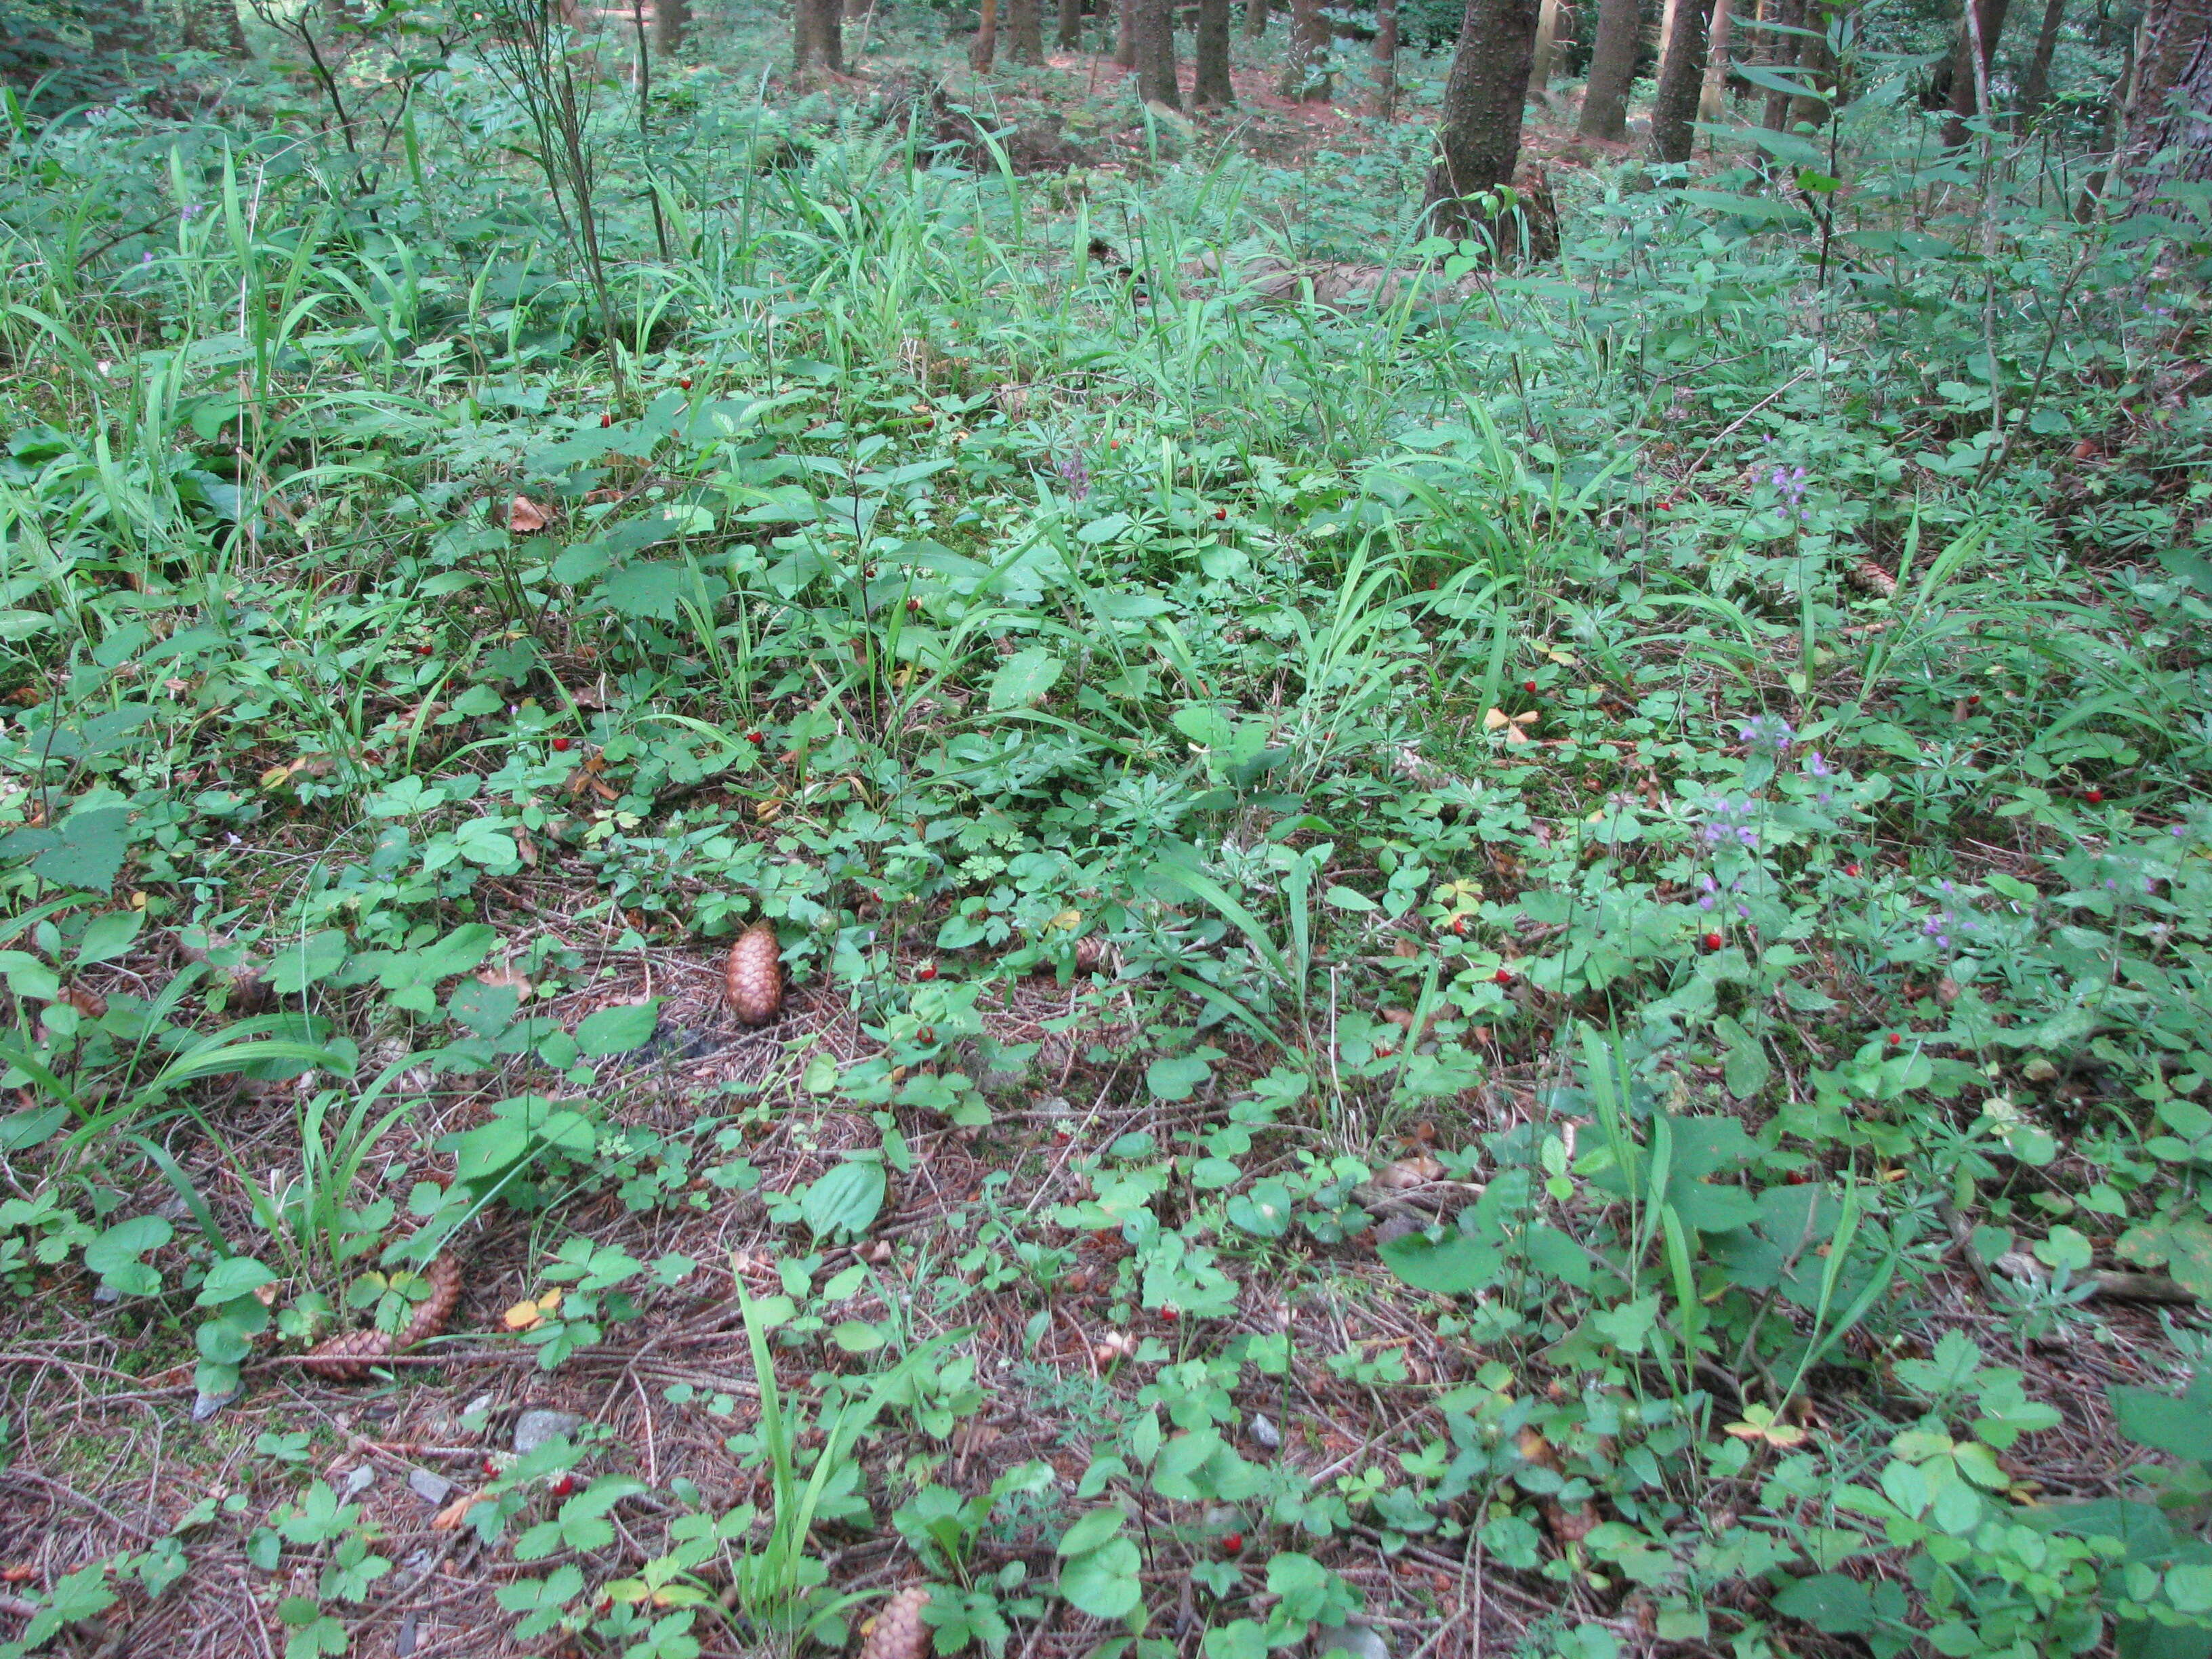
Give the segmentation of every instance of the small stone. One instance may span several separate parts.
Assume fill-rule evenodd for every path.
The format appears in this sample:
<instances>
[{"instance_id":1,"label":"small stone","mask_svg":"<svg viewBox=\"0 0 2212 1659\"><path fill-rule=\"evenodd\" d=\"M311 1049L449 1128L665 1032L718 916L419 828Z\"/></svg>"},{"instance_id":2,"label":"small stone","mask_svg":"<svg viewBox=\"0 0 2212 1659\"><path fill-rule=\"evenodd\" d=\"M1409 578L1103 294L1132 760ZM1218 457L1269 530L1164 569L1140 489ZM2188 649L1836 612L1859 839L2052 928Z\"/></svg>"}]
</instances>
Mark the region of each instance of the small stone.
<instances>
[{"instance_id":1,"label":"small stone","mask_svg":"<svg viewBox=\"0 0 2212 1659\"><path fill-rule=\"evenodd\" d=\"M576 1413L549 1409L534 1409L522 1413L515 1424L512 1444L516 1455L525 1455L550 1440L569 1434L581 1425L582 1419Z\"/></svg>"},{"instance_id":2,"label":"small stone","mask_svg":"<svg viewBox=\"0 0 2212 1659\"><path fill-rule=\"evenodd\" d=\"M349 1470L343 1479L342 1488L342 1500L350 1500L372 1486L376 1479L376 1469L368 1462Z\"/></svg>"},{"instance_id":3,"label":"small stone","mask_svg":"<svg viewBox=\"0 0 2212 1659\"><path fill-rule=\"evenodd\" d=\"M417 1468L410 1472L407 1483L410 1490L425 1503L434 1506L442 1504L453 1492L453 1483L445 1478L428 1470Z\"/></svg>"},{"instance_id":4,"label":"small stone","mask_svg":"<svg viewBox=\"0 0 2212 1659\"><path fill-rule=\"evenodd\" d=\"M242 1390L234 1388L217 1394L197 1393L191 1413L191 1421L204 1422L210 1419L224 1407L238 1398Z\"/></svg>"},{"instance_id":5,"label":"small stone","mask_svg":"<svg viewBox=\"0 0 2212 1659\"><path fill-rule=\"evenodd\" d=\"M416 1650L418 1640L418 1615L411 1610L403 1617L394 1638L393 1650L399 1659L408 1659Z\"/></svg>"},{"instance_id":6,"label":"small stone","mask_svg":"<svg viewBox=\"0 0 2212 1659\"><path fill-rule=\"evenodd\" d=\"M1267 1450L1279 1449L1283 1443L1279 1429L1266 1414L1255 1413L1251 1419L1249 1431L1251 1437L1255 1443Z\"/></svg>"},{"instance_id":7,"label":"small stone","mask_svg":"<svg viewBox=\"0 0 2212 1659\"><path fill-rule=\"evenodd\" d=\"M1328 1655L1340 1650L1353 1659L1390 1659L1390 1650L1386 1641L1374 1627L1360 1621L1338 1626L1324 1626L1316 1629L1310 1638L1311 1650L1316 1659L1327 1659Z\"/></svg>"}]
</instances>

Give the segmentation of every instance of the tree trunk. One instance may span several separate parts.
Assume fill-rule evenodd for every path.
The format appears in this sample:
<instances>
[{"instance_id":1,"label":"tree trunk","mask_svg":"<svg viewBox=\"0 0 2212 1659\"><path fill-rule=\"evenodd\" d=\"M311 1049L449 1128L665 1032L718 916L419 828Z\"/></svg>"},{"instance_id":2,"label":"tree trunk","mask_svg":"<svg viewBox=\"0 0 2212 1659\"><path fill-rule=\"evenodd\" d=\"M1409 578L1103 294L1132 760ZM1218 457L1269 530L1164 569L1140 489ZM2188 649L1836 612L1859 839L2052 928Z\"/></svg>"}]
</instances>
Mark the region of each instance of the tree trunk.
<instances>
[{"instance_id":1,"label":"tree trunk","mask_svg":"<svg viewBox=\"0 0 2212 1659\"><path fill-rule=\"evenodd\" d=\"M1711 125L1721 122L1725 117L1725 94L1730 71L1729 47L1733 29L1732 0L1713 0L1708 40L1707 58L1698 107L1698 120Z\"/></svg>"},{"instance_id":2,"label":"tree trunk","mask_svg":"<svg viewBox=\"0 0 2212 1659\"><path fill-rule=\"evenodd\" d=\"M1510 184L1519 159L1521 131L1540 12L1540 0L1468 0L1444 94L1437 156L1426 183L1425 201L1437 234L1456 237L1491 228L1468 198Z\"/></svg>"},{"instance_id":3,"label":"tree trunk","mask_svg":"<svg viewBox=\"0 0 2212 1659\"><path fill-rule=\"evenodd\" d=\"M2008 8L2008 0L1965 0L1975 7L1981 43L1979 71L1978 75L1972 43L1974 33L1963 16L1954 44L1950 76L1950 116L1943 126L1942 141L1947 147L1959 147L1967 143L1966 120L1979 113L1977 87L1986 80L1988 69Z\"/></svg>"},{"instance_id":4,"label":"tree trunk","mask_svg":"<svg viewBox=\"0 0 2212 1659\"><path fill-rule=\"evenodd\" d=\"M180 5L181 43L185 50L216 53L234 59L250 58L251 53L245 38L234 0L183 0Z\"/></svg>"},{"instance_id":5,"label":"tree trunk","mask_svg":"<svg viewBox=\"0 0 2212 1659\"><path fill-rule=\"evenodd\" d=\"M2212 0L2152 0L2142 24L2136 72L2125 106L2122 150L2127 164L2136 169L2133 199L2136 211L2151 210L2160 186L2172 183L2201 183L2212 177L2212 125L2201 112L2212 106ZM2162 160L2161 152L2179 152Z\"/></svg>"},{"instance_id":6,"label":"tree trunk","mask_svg":"<svg viewBox=\"0 0 2212 1659\"><path fill-rule=\"evenodd\" d=\"M1268 0L1246 0L1244 20L1245 33L1249 39L1258 39L1264 34L1268 20L1269 9Z\"/></svg>"},{"instance_id":7,"label":"tree trunk","mask_svg":"<svg viewBox=\"0 0 2212 1659\"><path fill-rule=\"evenodd\" d=\"M1655 56L1655 65L1662 65L1672 46L1673 38L1680 9L1682 0L1664 0Z\"/></svg>"},{"instance_id":8,"label":"tree trunk","mask_svg":"<svg viewBox=\"0 0 2212 1659\"><path fill-rule=\"evenodd\" d=\"M1626 135L1626 98L1632 82L1639 44L1641 14L1639 0L1601 0L1595 39L1577 127L1578 137L1608 143L1623 143Z\"/></svg>"},{"instance_id":9,"label":"tree trunk","mask_svg":"<svg viewBox=\"0 0 2212 1659\"><path fill-rule=\"evenodd\" d=\"M1282 95L1313 101L1328 101L1330 93L1325 64L1333 35L1329 21L1322 11L1320 0L1291 0L1291 33L1289 58L1279 88Z\"/></svg>"},{"instance_id":10,"label":"tree trunk","mask_svg":"<svg viewBox=\"0 0 2212 1659\"><path fill-rule=\"evenodd\" d=\"M794 0L794 80L804 85L811 69L818 67L834 74L843 74L842 31L842 0Z\"/></svg>"},{"instance_id":11,"label":"tree trunk","mask_svg":"<svg viewBox=\"0 0 2212 1659\"><path fill-rule=\"evenodd\" d=\"M1680 0L1668 52L1662 60L1651 118L1651 148L1655 158L1663 163L1686 163L1693 148L1692 124L1702 88L1707 49L1707 15L1699 0Z\"/></svg>"},{"instance_id":12,"label":"tree trunk","mask_svg":"<svg viewBox=\"0 0 2212 1659\"><path fill-rule=\"evenodd\" d=\"M1236 100L1231 75L1231 0L1198 0L1194 52L1195 61L1194 100L1198 107L1221 108L1232 107Z\"/></svg>"},{"instance_id":13,"label":"tree trunk","mask_svg":"<svg viewBox=\"0 0 2212 1659\"><path fill-rule=\"evenodd\" d=\"M1117 37L1114 57L1116 64L1124 70L1132 70L1137 69L1139 60L1135 14L1136 0L1117 0Z\"/></svg>"},{"instance_id":14,"label":"tree trunk","mask_svg":"<svg viewBox=\"0 0 2212 1659\"><path fill-rule=\"evenodd\" d=\"M690 0L653 0L653 49L662 58L672 58L682 52L686 40L691 19Z\"/></svg>"},{"instance_id":15,"label":"tree trunk","mask_svg":"<svg viewBox=\"0 0 2212 1659\"><path fill-rule=\"evenodd\" d=\"M1540 0L1528 93L1528 97L1540 102L1547 100L1553 71L1559 17L1559 0Z\"/></svg>"},{"instance_id":16,"label":"tree trunk","mask_svg":"<svg viewBox=\"0 0 2212 1659\"><path fill-rule=\"evenodd\" d=\"M1017 63L1036 64L1042 63L1043 52L1039 0L1008 0L1009 55Z\"/></svg>"},{"instance_id":17,"label":"tree trunk","mask_svg":"<svg viewBox=\"0 0 2212 1659\"><path fill-rule=\"evenodd\" d=\"M1766 66L1779 70L1788 70L1797 62L1803 42L1801 36L1778 32L1771 35L1765 58ZM1778 132L1789 129L1791 94L1770 89L1766 95L1761 125L1768 130ZM1775 0L1773 21L1791 28L1804 27L1806 21L1806 0Z\"/></svg>"},{"instance_id":18,"label":"tree trunk","mask_svg":"<svg viewBox=\"0 0 2212 1659\"><path fill-rule=\"evenodd\" d=\"M1059 0L1056 39L1056 46L1061 51L1074 51L1080 47L1082 26L1082 0Z\"/></svg>"},{"instance_id":19,"label":"tree trunk","mask_svg":"<svg viewBox=\"0 0 2212 1659\"><path fill-rule=\"evenodd\" d=\"M1374 113L1384 120L1395 119L1397 89L1395 63L1399 43L1398 0L1376 0L1376 31L1371 48L1376 88Z\"/></svg>"},{"instance_id":20,"label":"tree trunk","mask_svg":"<svg viewBox=\"0 0 2212 1659\"><path fill-rule=\"evenodd\" d=\"M989 73L995 62L998 11L998 0L981 0L979 27L971 47L969 60L971 70L977 73Z\"/></svg>"},{"instance_id":21,"label":"tree trunk","mask_svg":"<svg viewBox=\"0 0 2212 1659\"><path fill-rule=\"evenodd\" d=\"M1814 90L1790 100L1789 119L1792 127L1801 124L1818 128L1825 125L1830 114L1830 96L1835 84L1834 66L1826 33L1830 16L1824 0L1807 0L1802 15L1802 25L1816 33L1801 39L1797 58L1798 81Z\"/></svg>"},{"instance_id":22,"label":"tree trunk","mask_svg":"<svg viewBox=\"0 0 2212 1659\"><path fill-rule=\"evenodd\" d=\"M1141 100L1177 110L1182 109L1177 77L1172 0L1135 0L1133 27L1139 92Z\"/></svg>"},{"instance_id":23,"label":"tree trunk","mask_svg":"<svg viewBox=\"0 0 2212 1659\"><path fill-rule=\"evenodd\" d=\"M2049 73L2057 40L2063 21L2065 0L2047 0L2032 58L2021 83L2020 121L2023 126L2039 112L2048 96Z\"/></svg>"}]
</instances>

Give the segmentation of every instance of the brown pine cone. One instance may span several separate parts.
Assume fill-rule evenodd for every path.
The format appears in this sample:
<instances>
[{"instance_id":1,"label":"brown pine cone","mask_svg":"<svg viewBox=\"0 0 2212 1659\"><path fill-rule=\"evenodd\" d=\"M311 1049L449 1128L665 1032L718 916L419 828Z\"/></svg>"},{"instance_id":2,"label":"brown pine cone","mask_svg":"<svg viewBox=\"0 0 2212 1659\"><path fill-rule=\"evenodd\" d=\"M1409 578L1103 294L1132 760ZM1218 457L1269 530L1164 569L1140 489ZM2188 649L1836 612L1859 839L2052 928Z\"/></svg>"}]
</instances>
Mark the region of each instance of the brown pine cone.
<instances>
[{"instance_id":1,"label":"brown pine cone","mask_svg":"<svg viewBox=\"0 0 2212 1659\"><path fill-rule=\"evenodd\" d=\"M329 1339L311 1350L303 1368L311 1374L341 1382L363 1381L374 1364L442 1334L458 1301L461 1287L461 1269L457 1257L450 1251L441 1252L423 1273L431 1293L416 1309L407 1325L397 1335L373 1329L357 1330Z\"/></svg>"},{"instance_id":2,"label":"brown pine cone","mask_svg":"<svg viewBox=\"0 0 2212 1659\"><path fill-rule=\"evenodd\" d=\"M728 1004L738 1019L748 1025L763 1025L774 1019L781 1008L784 992L779 941L773 923L763 920L742 933L732 947L726 966L725 990Z\"/></svg>"},{"instance_id":3,"label":"brown pine cone","mask_svg":"<svg viewBox=\"0 0 2212 1659\"><path fill-rule=\"evenodd\" d=\"M925 1659L929 1651L930 1628L921 1615L932 1595L927 1586L910 1586L893 1595L875 1616L860 1650L859 1659Z\"/></svg>"}]
</instances>

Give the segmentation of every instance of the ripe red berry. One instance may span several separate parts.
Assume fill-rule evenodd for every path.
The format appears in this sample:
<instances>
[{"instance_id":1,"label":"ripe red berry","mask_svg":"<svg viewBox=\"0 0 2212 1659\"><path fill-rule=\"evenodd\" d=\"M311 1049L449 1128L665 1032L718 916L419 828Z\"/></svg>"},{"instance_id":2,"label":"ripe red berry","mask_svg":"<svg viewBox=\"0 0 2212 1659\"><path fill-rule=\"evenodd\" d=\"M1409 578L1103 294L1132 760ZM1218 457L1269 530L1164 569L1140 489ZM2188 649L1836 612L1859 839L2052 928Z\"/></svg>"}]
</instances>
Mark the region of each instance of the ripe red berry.
<instances>
[{"instance_id":1,"label":"ripe red berry","mask_svg":"<svg viewBox=\"0 0 2212 1659\"><path fill-rule=\"evenodd\" d=\"M1722 949L1724 942L1723 934L1717 931L1709 931L1704 934L1702 942L1705 950L1708 952L1714 952Z\"/></svg>"},{"instance_id":2,"label":"ripe red berry","mask_svg":"<svg viewBox=\"0 0 2212 1659\"><path fill-rule=\"evenodd\" d=\"M1224 1535L1220 1541L1224 1553L1233 1556L1241 1553L1244 1541L1242 1533L1231 1532Z\"/></svg>"},{"instance_id":3,"label":"ripe red berry","mask_svg":"<svg viewBox=\"0 0 2212 1659\"><path fill-rule=\"evenodd\" d=\"M1888 1034L1887 1037L1887 1046L1893 1048L1901 1046L1903 1039L1899 1033L1893 1031Z\"/></svg>"},{"instance_id":4,"label":"ripe red berry","mask_svg":"<svg viewBox=\"0 0 2212 1659\"><path fill-rule=\"evenodd\" d=\"M1969 695L1966 700L1969 706L1979 706L1983 701L1981 694L1977 693Z\"/></svg>"},{"instance_id":5,"label":"ripe red berry","mask_svg":"<svg viewBox=\"0 0 2212 1659\"><path fill-rule=\"evenodd\" d=\"M915 975L917 979L923 981L932 981L939 975L936 964L933 962L924 962L917 969Z\"/></svg>"},{"instance_id":6,"label":"ripe red berry","mask_svg":"<svg viewBox=\"0 0 2212 1659\"><path fill-rule=\"evenodd\" d=\"M1179 1310L1173 1306L1165 1306L1160 1311L1162 1319L1167 1322L1176 1322L1180 1317Z\"/></svg>"},{"instance_id":7,"label":"ripe red berry","mask_svg":"<svg viewBox=\"0 0 2212 1659\"><path fill-rule=\"evenodd\" d=\"M906 602L906 607L908 614L917 614L922 610L922 603L918 598L909 597Z\"/></svg>"},{"instance_id":8,"label":"ripe red berry","mask_svg":"<svg viewBox=\"0 0 2212 1659\"><path fill-rule=\"evenodd\" d=\"M1536 694L1538 690L1537 683L1534 678L1524 681L1523 689L1526 693L1532 696Z\"/></svg>"},{"instance_id":9,"label":"ripe red berry","mask_svg":"<svg viewBox=\"0 0 2212 1659\"><path fill-rule=\"evenodd\" d=\"M1216 509L1213 516L1217 521L1224 520L1228 515L1225 507Z\"/></svg>"},{"instance_id":10,"label":"ripe red berry","mask_svg":"<svg viewBox=\"0 0 2212 1659\"><path fill-rule=\"evenodd\" d=\"M1119 440L1109 441L1109 451L1117 450L1119 447Z\"/></svg>"},{"instance_id":11,"label":"ripe red berry","mask_svg":"<svg viewBox=\"0 0 2212 1659\"><path fill-rule=\"evenodd\" d=\"M427 643L417 647L417 654L422 656L429 656L434 654L434 646Z\"/></svg>"},{"instance_id":12,"label":"ripe red berry","mask_svg":"<svg viewBox=\"0 0 2212 1659\"><path fill-rule=\"evenodd\" d=\"M599 423L602 429L610 428L613 423L613 418L611 413L603 412Z\"/></svg>"},{"instance_id":13,"label":"ripe red berry","mask_svg":"<svg viewBox=\"0 0 2212 1659\"><path fill-rule=\"evenodd\" d=\"M1857 862L1854 861L1846 864L1844 867L1844 872L1849 878L1857 878L1862 873L1862 866Z\"/></svg>"},{"instance_id":14,"label":"ripe red berry","mask_svg":"<svg viewBox=\"0 0 2212 1659\"><path fill-rule=\"evenodd\" d=\"M745 740L756 745L763 745L765 741L764 735L760 732L757 730L748 732L745 735Z\"/></svg>"},{"instance_id":15,"label":"ripe red berry","mask_svg":"<svg viewBox=\"0 0 2212 1659\"><path fill-rule=\"evenodd\" d=\"M1514 976L1512 971L1508 968L1501 966L1492 975L1493 983L1502 986L1510 985Z\"/></svg>"},{"instance_id":16,"label":"ripe red berry","mask_svg":"<svg viewBox=\"0 0 2212 1659\"><path fill-rule=\"evenodd\" d=\"M499 1472L498 1465L493 1458L487 1456L481 1461L481 1471L486 1477L495 1477Z\"/></svg>"},{"instance_id":17,"label":"ripe red berry","mask_svg":"<svg viewBox=\"0 0 2212 1659\"><path fill-rule=\"evenodd\" d=\"M686 376L678 380L681 388L687 391L692 388L693 383L691 377Z\"/></svg>"},{"instance_id":18,"label":"ripe red berry","mask_svg":"<svg viewBox=\"0 0 2212 1659\"><path fill-rule=\"evenodd\" d=\"M573 1474L564 1471L552 1477L548 1482L548 1489L550 1494L556 1498L566 1498L576 1491L577 1482Z\"/></svg>"},{"instance_id":19,"label":"ripe red berry","mask_svg":"<svg viewBox=\"0 0 2212 1659\"><path fill-rule=\"evenodd\" d=\"M2090 804L2100 804L2104 798L2104 793L2100 788L2092 787L2083 792L2083 799Z\"/></svg>"},{"instance_id":20,"label":"ripe red berry","mask_svg":"<svg viewBox=\"0 0 2212 1659\"><path fill-rule=\"evenodd\" d=\"M565 737L558 737L553 739L551 746L556 752L566 753L572 747L572 740Z\"/></svg>"},{"instance_id":21,"label":"ripe red berry","mask_svg":"<svg viewBox=\"0 0 2212 1659\"><path fill-rule=\"evenodd\" d=\"M1464 938L1468 931L1468 917L1464 915L1453 917L1449 925L1450 932L1456 936Z\"/></svg>"}]
</instances>

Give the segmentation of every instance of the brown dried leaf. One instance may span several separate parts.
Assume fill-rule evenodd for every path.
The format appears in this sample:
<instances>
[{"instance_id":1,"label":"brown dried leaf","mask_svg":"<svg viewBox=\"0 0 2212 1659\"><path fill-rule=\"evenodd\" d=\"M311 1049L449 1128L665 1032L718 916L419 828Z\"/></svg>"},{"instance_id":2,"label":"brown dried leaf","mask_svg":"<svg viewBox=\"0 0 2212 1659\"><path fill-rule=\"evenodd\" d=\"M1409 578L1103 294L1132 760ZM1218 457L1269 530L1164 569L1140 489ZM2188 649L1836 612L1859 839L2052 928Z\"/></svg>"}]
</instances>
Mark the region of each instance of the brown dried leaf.
<instances>
[{"instance_id":1,"label":"brown dried leaf","mask_svg":"<svg viewBox=\"0 0 2212 1659\"><path fill-rule=\"evenodd\" d=\"M763 920L747 930L734 942L726 963L725 990L729 1006L742 1024L762 1025L774 1019L781 1008L784 993L780 944L773 923Z\"/></svg>"},{"instance_id":2,"label":"brown dried leaf","mask_svg":"<svg viewBox=\"0 0 2212 1659\"><path fill-rule=\"evenodd\" d=\"M452 1531L460 1527L476 1505L488 1500L490 1494L484 1492L467 1493L454 1499L435 1515L430 1523L431 1529L436 1531Z\"/></svg>"},{"instance_id":3,"label":"brown dried leaf","mask_svg":"<svg viewBox=\"0 0 2212 1659\"><path fill-rule=\"evenodd\" d=\"M516 495L511 499L507 514L507 526L510 532L517 533L530 533L544 529L550 520L548 509L520 495Z\"/></svg>"},{"instance_id":4,"label":"brown dried leaf","mask_svg":"<svg viewBox=\"0 0 2212 1659\"><path fill-rule=\"evenodd\" d=\"M1395 1161L1383 1167L1373 1178L1373 1185L1386 1189L1402 1190L1424 1185L1443 1178L1444 1171L1441 1164L1432 1157L1422 1154Z\"/></svg>"},{"instance_id":5,"label":"brown dried leaf","mask_svg":"<svg viewBox=\"0 0 2212 1659\"><path fill-rule=\"evenodd\" d=\"M534 995L534 988L526 975L510 963L482 971L475 976L478 982L490 988L513 988L517 993L519 1001L526 1002Z\"/></svg>"}]
</instances>

